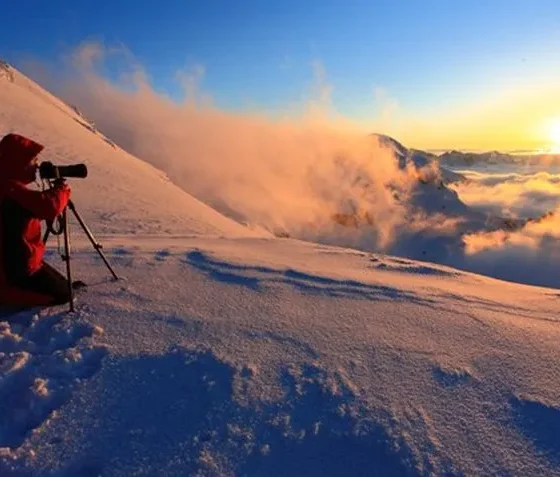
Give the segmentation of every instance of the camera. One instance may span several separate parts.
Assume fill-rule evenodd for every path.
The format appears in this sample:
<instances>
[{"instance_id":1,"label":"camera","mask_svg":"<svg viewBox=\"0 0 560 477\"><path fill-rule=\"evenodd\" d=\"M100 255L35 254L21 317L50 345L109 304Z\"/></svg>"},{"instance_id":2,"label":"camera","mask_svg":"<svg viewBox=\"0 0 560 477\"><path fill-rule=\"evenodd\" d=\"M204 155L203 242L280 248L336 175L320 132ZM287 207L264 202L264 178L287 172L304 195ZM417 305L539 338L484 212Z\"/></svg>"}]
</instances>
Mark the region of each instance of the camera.
<instances>
[{"instance_id":1,"label":"camera","mask_svg":"<svg viewBox=\"0 0 560 477\"><path fill-rule=\"evenodd\" d=\"M50 179L73 178L86 178L88 173L86 164L78 164L63 166L59 166L55 165L51 162L42 162L39 167L39 174L41 179Z\"/></svg>"}]
</instances>

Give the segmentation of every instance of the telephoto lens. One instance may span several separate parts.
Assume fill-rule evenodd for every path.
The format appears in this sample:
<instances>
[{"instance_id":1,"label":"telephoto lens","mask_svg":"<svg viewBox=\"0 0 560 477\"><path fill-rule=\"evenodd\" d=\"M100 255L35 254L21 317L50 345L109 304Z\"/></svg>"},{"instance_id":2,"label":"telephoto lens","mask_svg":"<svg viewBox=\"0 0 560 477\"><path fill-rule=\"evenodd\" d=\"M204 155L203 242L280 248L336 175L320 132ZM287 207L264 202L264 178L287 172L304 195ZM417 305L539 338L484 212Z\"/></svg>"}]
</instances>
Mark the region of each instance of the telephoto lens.
<instances>
[{"instance_id":1,"label":"telephoto lens","mask_svg":"<svg viewBox=\"0 0 560 477\"><path fill-rule=\"evenodd\" d=\"M88 173L86 164L78 164L63 166L59 166L55 165L51 162L42 162L39 167L39 174L42 179L74 178L86 178Z\"/></svg>"}]
</instances>

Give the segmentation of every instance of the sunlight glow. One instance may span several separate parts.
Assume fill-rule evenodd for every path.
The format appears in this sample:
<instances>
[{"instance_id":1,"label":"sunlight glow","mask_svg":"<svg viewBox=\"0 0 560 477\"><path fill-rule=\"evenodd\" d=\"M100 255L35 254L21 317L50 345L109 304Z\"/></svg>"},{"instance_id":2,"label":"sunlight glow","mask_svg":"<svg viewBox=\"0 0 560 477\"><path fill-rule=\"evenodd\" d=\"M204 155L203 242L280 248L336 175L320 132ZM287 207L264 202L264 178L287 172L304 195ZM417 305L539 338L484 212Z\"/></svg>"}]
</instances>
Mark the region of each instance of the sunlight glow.
<instances>
[{"instance_id":1,"label":"sunlight glow","mask_svg":"<svg viewBox=\"0 0 560 477\"><path fill-rule=\"evenodd\" d=\"M548 137L551 143L551 147L556 151L560 151L560 118L555 118L549 122L548 129Z\"/></svg>"}]
</instances>

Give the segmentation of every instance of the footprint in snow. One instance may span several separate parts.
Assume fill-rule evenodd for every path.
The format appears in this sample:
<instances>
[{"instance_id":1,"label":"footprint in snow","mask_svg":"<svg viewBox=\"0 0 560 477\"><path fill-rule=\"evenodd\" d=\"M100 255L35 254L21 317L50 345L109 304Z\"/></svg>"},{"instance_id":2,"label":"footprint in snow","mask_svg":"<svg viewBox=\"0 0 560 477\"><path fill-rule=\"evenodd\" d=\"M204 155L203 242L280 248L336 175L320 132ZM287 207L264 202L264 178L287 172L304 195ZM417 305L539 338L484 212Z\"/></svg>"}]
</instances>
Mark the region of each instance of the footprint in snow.
<instances>
[{"instance_id":1,"label":"footprint in snow","mask_svg":"<svg viewBox=\"0 0 560 477\"><path fill-rule=\"evenodd\" d=\"M457 276L461 275L459 272L449 271L439 267L420 264L415 262L401 259L387 257L382 260L376 257L368 259L372 264L372 268L379 270L383 270L395 272L400 272L420 275L443 276Z\"/></svg>"},{"instance_id":2,"label":"footprint in snow","mask_svg":"<svg viewBox=\"0 0 560 477\"><path fill-rule=\"evenodd\" d=\"M163 249L165 250L160 250L155 253L155 259L159 261L163 261L168 258L171 254L170 251Z\"/></svg>"}]
</instances>

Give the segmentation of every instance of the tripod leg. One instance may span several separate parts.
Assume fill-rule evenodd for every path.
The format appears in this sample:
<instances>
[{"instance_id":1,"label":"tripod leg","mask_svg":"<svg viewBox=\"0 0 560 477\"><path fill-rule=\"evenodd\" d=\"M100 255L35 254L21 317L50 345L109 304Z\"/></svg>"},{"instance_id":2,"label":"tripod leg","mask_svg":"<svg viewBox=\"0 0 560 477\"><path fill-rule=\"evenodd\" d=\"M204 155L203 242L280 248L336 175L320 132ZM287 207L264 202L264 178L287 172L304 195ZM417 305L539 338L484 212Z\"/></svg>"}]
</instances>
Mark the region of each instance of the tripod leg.
<instances>
[{"instance_id":1,"label":"tripod leg","mask_svg":"<svg viewBox=\"0 0 560 477\"><path fill-rule=\"evenodd\" d=\"M64 245L65 251L64 260L66 263L66 267L68 284L68 288L70 300L70 312L74 312L74 298L72 284L71 264L70 263L71 258L70 251L70 239L68 227L69 225L67 212L66 208L63 213L64 229Z\"/></svg>"},{"instance_id":2,"label":"tripod leg","mask_svg":"<svg viewBox=\"0 0 560 477\"><path fill-rule=\"evenodd\" d=\"M102 251L102 245L97 242L93 236L93 235L87 226L78 213L72 201L69 201L68 206L73 213L95 249L96 250L115 280L119 278L112 268Z\"/></svg>"}]
</instances>

